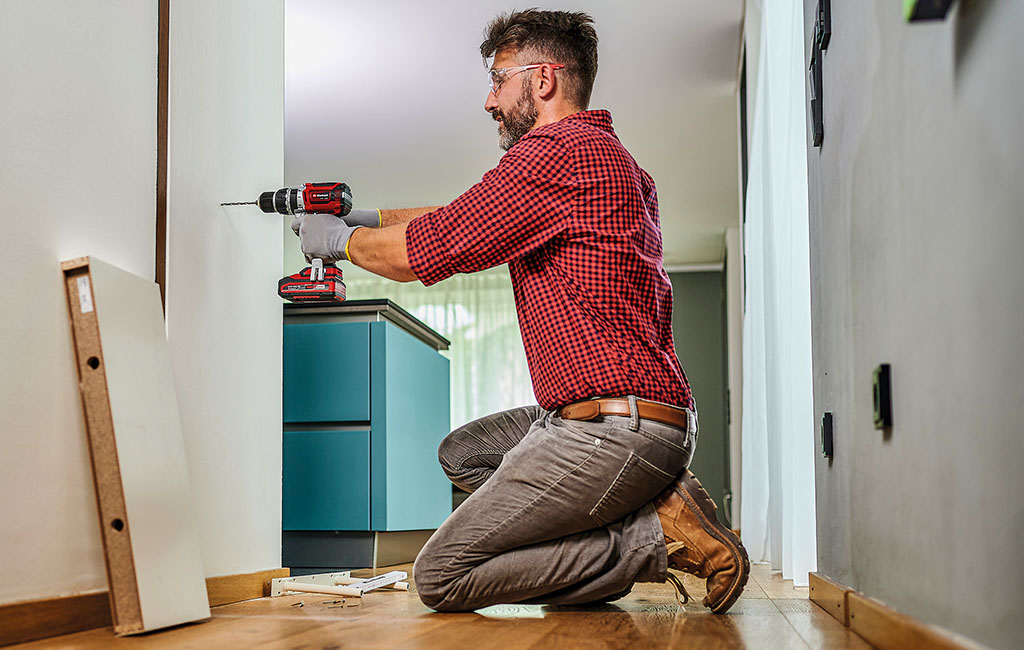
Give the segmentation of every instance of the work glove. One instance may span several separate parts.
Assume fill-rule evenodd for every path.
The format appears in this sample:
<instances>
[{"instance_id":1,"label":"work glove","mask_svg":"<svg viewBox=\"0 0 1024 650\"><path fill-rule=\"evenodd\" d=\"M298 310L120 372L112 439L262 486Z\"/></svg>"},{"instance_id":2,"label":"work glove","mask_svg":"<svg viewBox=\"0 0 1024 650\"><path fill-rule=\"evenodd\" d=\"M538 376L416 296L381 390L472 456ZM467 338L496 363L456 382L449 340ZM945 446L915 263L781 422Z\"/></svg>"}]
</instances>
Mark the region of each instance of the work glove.
<instances>
[{"instance_id":1,"label":"work glove","mask_svg":"<svg viewBox=\"0 0 1024 650\"><path fill-rule=\"evenodd\" d=\"M347 253L347 245L352 234L360 225L350 225L344 220L333 215L325 214L306 214L297 216L291 222L291 228L300 239L302 251L308 262L314 258L321 258L326 263L331 263L341 260L350 260Z\"/></svg>"},{"instance_id":2,"label":"work glove","mask_svg":"<svg viewBox=\"0 0 1024 650\"><path fill-rule=\"evenodd\" d=\"M349 213L343 217L344 221L351 226L362 226L366 227L377 228L381 226L381 215L379 210L375 209L352 209Z\"/></svg>"}]
</instances>

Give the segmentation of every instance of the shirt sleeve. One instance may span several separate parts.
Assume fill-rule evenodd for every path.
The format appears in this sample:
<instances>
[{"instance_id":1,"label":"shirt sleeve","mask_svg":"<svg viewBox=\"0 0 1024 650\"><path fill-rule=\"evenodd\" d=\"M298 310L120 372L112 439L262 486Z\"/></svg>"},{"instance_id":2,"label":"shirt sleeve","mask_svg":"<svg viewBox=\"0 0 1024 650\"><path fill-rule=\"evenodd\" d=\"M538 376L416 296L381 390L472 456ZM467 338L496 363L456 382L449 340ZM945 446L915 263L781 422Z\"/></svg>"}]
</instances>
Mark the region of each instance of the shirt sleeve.
<instances>
[{"instance_id":1,"label":"shirt sleeve","mask_svg":"<svg viewBox=\"0 0 1024 650\"><path fill-rule=\"evenodd\" d=\"M500 161L497 167L487 172L480 181L448 205L411 221L406 232L406 244L410 267L423 284L429 286L458 273L471 273L496 266L525 255L543 245L568 227L578 184L572 161L565 147L555 138L541 134L526 134Z\"/></svg>"}]
</instances>

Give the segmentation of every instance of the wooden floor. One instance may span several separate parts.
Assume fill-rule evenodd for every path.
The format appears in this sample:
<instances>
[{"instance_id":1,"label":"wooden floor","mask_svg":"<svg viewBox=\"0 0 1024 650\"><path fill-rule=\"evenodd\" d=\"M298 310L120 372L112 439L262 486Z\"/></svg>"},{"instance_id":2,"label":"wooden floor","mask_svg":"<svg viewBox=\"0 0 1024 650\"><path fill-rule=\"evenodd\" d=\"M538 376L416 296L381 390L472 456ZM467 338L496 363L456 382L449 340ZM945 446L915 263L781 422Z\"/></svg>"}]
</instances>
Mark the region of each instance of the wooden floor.
<instances>
[{"instance_id":1,"label":"wooden floor","mask_svg":"<svg viewBox=\"0 0 1024 650\"><path fill-rule=\"evenodd\" d=\"M701 580L685 575L685 585L694 600L683 608L675 604L674 589L668 584L638 584L630 596L599 608L576 608L534 605L499 605L472 613L440 614L423 607L413 592L375 591L364 596L357 607L333 607L323 602L335 598L310 594L259 599L213 608L213 620L135 637L115 638L109 627L16 646L20 648L276 648L312 650L319 648L441 648L558 650L564 648L867 648L871 647L808 599L806 588L792 588L792 583L770 573L767 566L755 565L744 594L726 615L713 615L699 603L706 593ZM353 575L372 575L367 570Z\"/></svg>"}]
</instances>

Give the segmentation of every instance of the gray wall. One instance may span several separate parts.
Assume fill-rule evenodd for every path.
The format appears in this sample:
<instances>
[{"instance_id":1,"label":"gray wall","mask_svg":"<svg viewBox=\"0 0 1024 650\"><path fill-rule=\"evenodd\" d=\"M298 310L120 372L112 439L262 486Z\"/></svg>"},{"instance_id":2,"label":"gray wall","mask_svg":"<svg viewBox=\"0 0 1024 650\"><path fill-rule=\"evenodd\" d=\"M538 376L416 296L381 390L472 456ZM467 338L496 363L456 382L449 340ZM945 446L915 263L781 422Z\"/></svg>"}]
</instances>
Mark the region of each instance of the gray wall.
<instances>
[{"instance_id":1,"label":"gray wall","mask_svg":"<svg viewBox=\"0 0 1024 650\"><path fill-rule=\"evenodd\" d=\"M725 280L723 271L670 273L670 278L673 288L673 331L676 350L696 400L699 414L699 438L691 469L718 505L720 520L729 524L725 496L729 491L729 438L726 414L727 372L725 315Z\"/></svg>"},{"instance_id":2,"label":"gray wall","mask_svg":"<svg viewBox=\"0 0 1024 650\"><path fill-rule=\"evenodd\" d=\"M875 0L867 2L832 2L833 36L824 58L824 144L820 150L808 146L815 412L835 412L837 453L831 463L819 457L816 468L819 571L907 613L998 648L1024 647L1024 568L1019 555L1024 545L1024 345L1020 334L1024 307L1024 264L1019 249L1024 240L1024 134L1019 123L1024 111L1022 79L1024 2L959 1L945 22L906 24L897 1ZM871 372L881 361L893 364L894 426L888 439L872 427ZM809 41L816 0L804 0L806 37Z\"/></svg>"}]
</instances>

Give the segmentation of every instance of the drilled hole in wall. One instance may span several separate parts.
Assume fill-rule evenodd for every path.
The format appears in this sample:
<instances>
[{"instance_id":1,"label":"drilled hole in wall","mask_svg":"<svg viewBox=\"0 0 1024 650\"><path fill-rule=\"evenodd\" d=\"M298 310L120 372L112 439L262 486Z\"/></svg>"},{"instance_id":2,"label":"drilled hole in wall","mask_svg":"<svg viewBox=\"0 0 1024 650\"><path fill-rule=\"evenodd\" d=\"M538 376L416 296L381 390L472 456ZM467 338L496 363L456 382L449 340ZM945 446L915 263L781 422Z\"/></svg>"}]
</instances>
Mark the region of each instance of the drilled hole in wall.
<instances>
[{"instance_id":1,"label":"drilled hole in wall","mask_svg":"<svg viewBox=\"0 0 1024 650\"><path fill-rule=\"evenodd\" d=\"M114 530L118 531L122 531L124 528L124 524L123 520L119 518L116 518L111 521L111 525Z\"/></svg>"},{"instance_id":2,"label":"drilled hole in wall","mask_svg":"<svg viewBox=\"0 0 1024 650\"><path fill-rule=\"evenodd\" d=\"M99 368L100 362L98 358L94 356L87 359L87 364L90 368L95 369Z\"/></svg>"}]
</instances>

